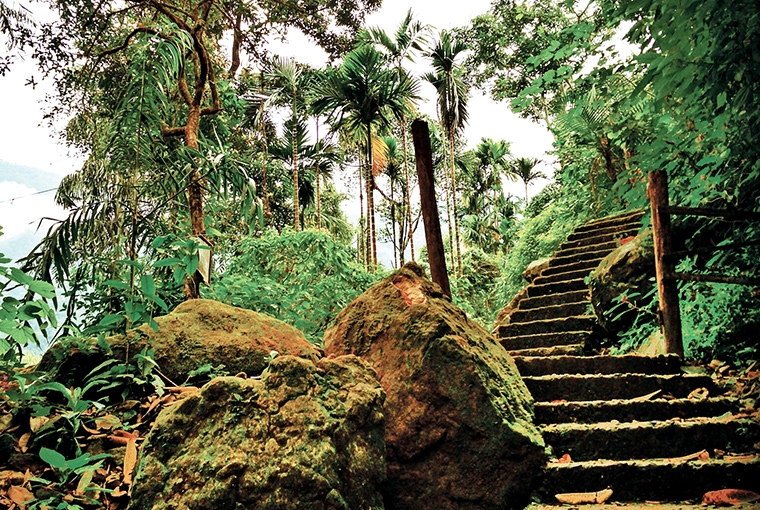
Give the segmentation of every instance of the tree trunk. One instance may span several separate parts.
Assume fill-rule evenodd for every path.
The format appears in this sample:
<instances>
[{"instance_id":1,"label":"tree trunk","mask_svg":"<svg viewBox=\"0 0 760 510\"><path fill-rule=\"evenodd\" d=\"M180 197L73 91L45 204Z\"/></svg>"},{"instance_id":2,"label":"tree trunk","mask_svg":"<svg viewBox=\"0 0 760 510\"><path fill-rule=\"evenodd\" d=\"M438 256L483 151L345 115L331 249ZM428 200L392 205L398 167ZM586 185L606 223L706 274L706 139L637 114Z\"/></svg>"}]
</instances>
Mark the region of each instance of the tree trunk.
<instances>
[{"instance_id":1,"label":"tree trunk","mask_svg":"<svg viewBox=\"0 0 760 510\"><path fill-rule=\"evenodd\" d=\"M452 200L453 208L456 255L457 267L457 273L460 277L462 274L462 264L459 229L458 218L458 211L456 191L455 159L454 150L455 150L454 143L453 130L449 130L449 139L451 151L450 150L451 172Z\"/></svg>"},{"instance_id":2,"label":"tree trunk","mask_svg":"<svg viewBox=\"0 0 760 510\"><path fill-rule=\"evenodd\" d=\"M368 217L370 237L370 241L371 263L376 266L377 262L376 233L375 208L374 205L374 189L375 187L374 180L372 137L371 126L367 125L368 149L368 172L367 179L368 195L367 199L368 203Z\"/></svg>"},{"instance_id":3,"label":"tree trunk","mask_svg":"<svg viewBox=\"0 0 760 510\"><path fill-rule=\"evenodd\" d=\"M267 173L268 161L269 157L268 150L268 143L266 131L266 124L264 120L264 103L263 100L259 107L260 111L261 129L263 147L262 168L262 190L264 211L264 215L267 220L271 218L271 212L269 204L268 190ZM263 96L264 93L264 72L261 70L260 77L260 91Z\"/></svg>"},{"instance_id":4,"label":"tree trunk","mask_svg":"<svg viewBox=\"0 0 760 510\"><path fill-rule=\"evenodd\" d=\"M296 232L300 231L300 214L299 191L298 160L297 133L296 118L296 94L294 90L293 97L292 116L293 120L292 145L293 178L294 198L294 228Z\"/></svg>"},{"instance_id":5,"label":"tree trunk","mask_svg":"<svg viewBox=\"0 0 760 510\"><path fill-rule=\"evenodd\" d=\"M367 268L366 243L364 213L364 208L362 174L362 169L360 164L358 173L359 183L360 216L360 230L357 239L357 250L360 264L361 262Z\"/></svg>"},{"instance_id":6,"label":"tree trunk","mask_svg":"<svg viewBox=\"0 0 760 510\"><path fill-rule=\"evenodd\" d=\"M412 122L412 131L415 150L416 166L420 191L420 200L423 217L431 276L432 280L440 286L444 294L450 297L451 293L446 265L445 256L436 200L431 148L428 127L426 122L419 119Z\"/></svg>"},{"instance_id":7,"label":"tree trunk","mask_svg":"<svg viewBox=\"0 0 760 510\"><path fill-rule=\"evenodd\" d=\"M203 181L202 176L197 167L194 167L189 177L188 192L188 199L191 228L191 232L193 236L203 236L206 232L204 221L203 200ZM200 116L200 106L192 105L189 110L187 122L185 128L185 146L197 150L198 148L198 136ZM193 275L186 277L184 287L186 299L195 299L199 298L199 286L202 280L201 272L197 271Z\"/></svg>"},{"instance_id":8,"label":"tree trunk","mask_svg":"<svg viewBox=\"0 0 760 510\"><path fill-rule=\"evenodd\" d=\"M320 182L320 163L321 155L318 152L315 165L316 183L316 203L317 223L317 227L320 231L322 227L321 218L321 205ZM317 116L316 121L316 146L318 150L320 150L319 139L319 119Z\"/></svg>"},{"instance_id":9,"label":"tree trunk","mask_svg":"<svg viewBox=\"0 0 760 510\"><path fill-rule=\"evenodd\" d=\"M406 201L408 225L408 231L410 250L410 257L412 262L415 262L415 257L413 237L412 211L411 206L411 185L409 177L408 164L407 138L406 133L407 126L406 123L406 117L402 115L402 123L401 121L404 165L404 172L406 184ZM403 265L404 259L402 250L401 257L401 265Z\"/></svg>"}]
</instances>

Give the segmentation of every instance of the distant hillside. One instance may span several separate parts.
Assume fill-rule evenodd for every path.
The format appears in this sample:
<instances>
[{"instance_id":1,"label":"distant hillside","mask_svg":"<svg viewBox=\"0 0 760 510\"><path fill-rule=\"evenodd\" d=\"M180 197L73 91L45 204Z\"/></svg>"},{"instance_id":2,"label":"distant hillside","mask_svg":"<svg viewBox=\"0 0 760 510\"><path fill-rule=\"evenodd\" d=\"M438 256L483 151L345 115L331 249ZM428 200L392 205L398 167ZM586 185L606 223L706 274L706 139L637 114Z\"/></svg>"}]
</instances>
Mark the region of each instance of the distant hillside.
<instances>
[{"instance_id":1,"label":"distant hillside","mask_svg":"<svg viewBox=\"0 0 760 510\"><path fill-rule=\"evenodd\" d=\"M13 164L0 160L0 181L6 181L17 182L36 190L41 191L56 187L61 180L61 176L56 174L25 166Z\"/></svg>"}]
</instances>

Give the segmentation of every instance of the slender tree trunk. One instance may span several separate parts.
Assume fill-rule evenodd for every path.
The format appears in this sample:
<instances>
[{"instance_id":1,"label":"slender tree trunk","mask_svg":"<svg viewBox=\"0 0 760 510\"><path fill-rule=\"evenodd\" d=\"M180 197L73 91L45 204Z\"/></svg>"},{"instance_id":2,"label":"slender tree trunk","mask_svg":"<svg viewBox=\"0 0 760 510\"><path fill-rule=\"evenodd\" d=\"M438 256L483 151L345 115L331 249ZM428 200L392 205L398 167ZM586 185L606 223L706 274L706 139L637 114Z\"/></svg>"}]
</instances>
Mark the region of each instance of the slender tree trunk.
<instances>
[{"instance_id":1,"label":"slender tree trunk","mask_svg":"<svg viewBox=\"0 0 760 510\"><path fill-rule=\"evenodd\" d=\"M316 203L317 223L317 227L320 231L322 227L321 218L321 205L320 182L320 162L321 156L318 152L315 165L316 183ZM316 145L319 151L320 150L319 139L319 119L317 116L316 121Z\"/></svg>"},{"instance_id":2,"label":"slender tree trunk","mask_svg":"<svg viewBox=\"0 0 760 510\"><path fill-rule=\"evenodd\" d=\"M407 128L406 117L402 116L402 137L404 166L404 170L406 185L406 203L407 217L409 229L408 231L410 250L410 257L412 262L415 262L415 257L413 235L412 212L411 207L411 185L409 177L408 164L407 137ZM403 266L404 259L402 249L401 258L401 263Z\"/></svg>"},{"instance_id":3,"label":"slender tree trunk","mask_svg":"<svg viewBox=\"0 0 760 510\"><path fill-rule=\"evenodd\" d=\"M450 155L451 167L451 174L452 198L454 222L454 228L456 252L457 269L457 273L460 277L462 274L462 264L459 229L458 218L458 212L456 190L456 183L454 147L454 142L453 131L449 130Z\"/></svg>"},{"instance_id":4,"label":"slender tree trunk","mask_svg":"<svg viewBox=\"0 0 760 510\"><path fill-rule=\"evenodd\" d=\"M266 124L264 120L264 103L263 100L259 107L260 111L261 129L263 147L262 168L262 191L264 203L264 215L267 220L271 218L271 212L269 204L267 171L269 155L268 152L268 141L266 131ZM261 70L260 77L260 91L263 96L264 93L264 72Z\"/></svg>"},{"instance_id":5,"label":"slender tree trunk","mask_svg":"<svg viewBox=\"0 0 760 510\"><path fill-rule=\"evenodd\" d=\"M374 180L372 137L371 126L367 126L368 146L368 167L367 184L368 216L370 240L371 263L376 266L377 262L376 233L375 208L374 205L374 189L375 187Z\"/></svg>"},{"instance_id":6,"label":"slender tree trunk","mask_svg":"<svg viewBox=\"0 0 760 510\"><path fill-rule=\"evenodd\" d=\"M360 231L357 237L357 247L359 258L359 262L363 264L366 268L368 264L366 253L365 217L364 214L363 186L362 177L362 166L360 163L358 172L359 182L360 215Z\"/></svg>"},{"instance_id":7,"label":"slender tree trunk","mask_svg":"<svg viewBox=\"0 0 760 510\"><path fill-rule=\"evenodd\" d=\"M203 181L201 173L197 167L193 167L187 189L191 226L191 232L193 236L203 236L206 232L204 221L203 200ZM188 113L188 117L185 129L185 146L197 150L198 148L198 136L200 117L200 105L191 105ZM197 271L193 275L186 277L184 287L186 299L195 299L199 298L199 286L202 280L201 272Z\"/></svg>"},{"instance_id":8,"label":"slender tree trunk","mask_svg":"<svg viewBox=\"0 0 760 510\"><path fill-rule=\"evenodd\" d=\"M296 95L294 90L293 97L293 104L292 111L293 121L292 144L293 179L294 207L294 228L296 232L300 231L300 214L299 191L298 160L297 133L296 118Z\"/></svg>"}]
</instances>

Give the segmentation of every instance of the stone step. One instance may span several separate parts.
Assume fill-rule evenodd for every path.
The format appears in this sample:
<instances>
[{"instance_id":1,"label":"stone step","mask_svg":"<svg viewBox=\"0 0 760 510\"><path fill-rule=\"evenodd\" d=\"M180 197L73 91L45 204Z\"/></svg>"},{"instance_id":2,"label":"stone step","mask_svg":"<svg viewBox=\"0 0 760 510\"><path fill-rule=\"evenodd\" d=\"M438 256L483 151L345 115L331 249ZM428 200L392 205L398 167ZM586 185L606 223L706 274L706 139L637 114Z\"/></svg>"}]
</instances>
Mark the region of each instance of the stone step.
<instances>
[{"instance_id":1,"label":"stone step","mask_svg":"<svg viewBox=\"0 0 760 510\"><path fill-rule=\"evenodd\" d=\"M616 420L622 422L664 420L675 418L683 419L704 416L717 416L730 412L738 412L741 405L737 398L712 397L703 400L683 398L670 400L659 398L643 401L619 400L578 401L556 402L538 402L534 404L536 422L545 424L575 422L580 423L590 423Z\"/></svg>"},{"instance_id":2,"label":"stone step","mask_svg":"<svg viewBox=\"0 0 760 510\"><path fill-rule=\"evenodd\" d=\"M581 251L601 251L603 246L613 246L606 250L611 251L619 246L622 239L632 237L637 235L640 229L640 225L633 225L613 232L608 232L596 234L592 233L576 239L570 240L571 235L567 240L560 245L559 251L555 252L555 256L562 256L571 254L570 250Z\"/></svg>"},{"instance_id":3,"label":"stone step","mask_svg":"<svg viewBox=\"0 0 760 510\"><path fill-rule=\"evenodd\" d=\"M510 315L510 324L519 323L563 317L580 316L589 312L590 305L590 301L586 300L576 302L551 305L523 310L519 308Z\"/></svg>"},{"instance_id":4,"label":"stone step","mask_svg":"<svg viewBox=\"0 0 760 510\"><path fill-rule=\"evenodd\" d=\"M544 474L544 483L538 495L542 501L556 503L555 494L574 492L595 492L610 487L613 491L612 500L617 501L677 501L700 500L705 492L727 488L744 489L760 493L760 457L755 456L750 459L730 461L719 459L710 459L706 461L672 461L668 459L626 460L598 460L585 462L549 463Z\"/></svg>"},{"instance_id":5,"label":"stone step","mask_svg":"<svg viewBox=\"0 0 760 510\"><path fill-rule=\"evenodd\" d=\"M669 421L577 423L564 423L545 425L541 427L545 442L552 447L554 455L558 457L568 453L573 461L586 461L596 459L609 459L618 460L684 456L694 453L694 449L706 449L709 453L716 449L742 453L751 452L754 443L760 440L760 424L755 420L745 418L699 417L686 420Z\"/></svg>"},{"instance_id":6,"label":"stone step","mask_svg":"<svg viewBox=\"0 0 760 510\"><path fill-rule=\"evenodd\" d=\"M579 279L583 280L590 274L593 269L582 269L566 272L553 274L548 276L540 276L534 279L532 283L534 285L544 285L554 283L567 282Z\"/></svg>"},{"instance_id":7,"label":"stone step","mask_svg":"<svg viewBox=\"0 0 760 510\"><path fill-rule=\"evenodd\" d=\"M497 336L501 338L506 338L547 333L558 333L582 331L590 331L594 324L594 320L591 316L583 315L575 316L518 323L512 323L505 325L500 325L497 330Z\"/></svg>"},{"instance_id":8,"label":"stone step","mask_svg":"<svg viewBox=\"0 0 760 510\"><path fill-rule=\"evenodd\" d=\"M545 401L549 402L557 400L582 401L637 398L660 390L663 396L671 395L676 398L685 398L695 389L705 387L711 396L722 394L709 376L688 374L680 375L611 374L554 374L540 376L524 376L523 380L536 401Z\"/></svg>"},{"instance_id":9,"label":"stone step","mask_svg":"<svg viewBox=\"0 0 760 510\"><path fill-rule=\"evenodd\" d=\"M552 256L549 262L549 267L542 272L542 275L546 274L548 269L559 266L564 266L576 263L597 259L602 259L609 254L609 250L602 250L600 251L592 251L577 253L573 255L563 256Z\"/></svg>"},{"instance_id":10,"label":"stone step","mask_svg":"<svg viewBox=\"0 0 760 510\"><path fill-rule=\"evenodd\" d=\"M570 345L559 345L551 347L544 347L520 349L507 349L508 354L512 356L544 356L567 355L582 355L584 348L584 344L572 344Z\"/></svg>"},{"instance_id":11,"label":"stone step","mask_svg":"<svg viewBox=\"0 0 760 510\"><path fill-rule=\"evenodd\" d=\"M681 359L676 355L663 355L654 357L635 355L624 355L622 356L564 356L542 357L522 357L514 359L522 376L531 375L560 374L603 374L626 373L655 374L681 374Z\"/></svg>"},{"instance_id":12,"label":"stone step","mask_svg":"<svg viewBox=\"0 0 760 510\"><path fill-rule=\"evenodd\" d=\"M538 348L551 347L566 345L584 344L587 338L591 335L591 331L572 331L568 332L557 332L516 336L505 338L501 340L502 346L509 351ZM531 358L538 356L528 356Z\"/></svg>"},{"instance_id":13,"label":"stone step","mask_svg":"<svg viewBox=\"0 0 760 510\"><path fill-rule=\"evenodd\" d=\"M528 298L557 294L561 294L573 291L588 290L588 287L583 278L573 280L560 282L555 282L547 284L539 285L532 284L528 286Z\"/></svg>"},{"instance_id":14,"label":"stone step","mask_svg":"<svg viewBox=\"0 0 760 510\"><path fill-rule=\"evenodd\" d=\"M611 216L588 222L578 227L573 231L576 233L580 233L616 225L631 223L641 223L644 212L640 210L627 213Z\"/></svg>"},{"instance_id":15,"label":"stone step","mask_svg":"<svg viewBox=\"0 0 760 510\"><path fill-rule=\"evenodd\" d=\"M567 256L590 251L606 251L611 252L620 246L620 240L614 240L608 241L600 240L599 243L586 243L580 245L576 243L562 243L559 248L555 253L556 256Z\"/></svg>"},{"instance_id":16,"label":"stone step","mask_svg":"<svg viewBox=\"0 0 760 510\"><path fill-rule=\"evenodd\" d=\"M603 259L601 256L600 257L583 260L562 265L551 265L542 271L541 276L550 276L554 274L581 270L586 269L590 272L596 268Z\"/></svg>"},{"instance_id":17,"label":"stone step","mask_svg":"<svg viewBox=\"0 0 760 510\"><path fill-rule=\"evenodd\" d=\"M609 240L624 238L638 233L639 225L633 226L627 223L616 225L612 225L607 227L588 230L570 234L567 239L568 243L572 242L599 238L609 236Z\"/></svg>"},{"instance_id":18,"label":"stone step","mask_svg":"<svg viewBox=\"0 0 760 510\"><path fill-rule=\"evenodd\" d=\"M590 302L590 294L587 288L586 289L556 294L550 294L533 298L529 297L520 301L518 308L518 310L527 310L535 308L538 308L582 301Z\"/></svg>"}]
</instances>

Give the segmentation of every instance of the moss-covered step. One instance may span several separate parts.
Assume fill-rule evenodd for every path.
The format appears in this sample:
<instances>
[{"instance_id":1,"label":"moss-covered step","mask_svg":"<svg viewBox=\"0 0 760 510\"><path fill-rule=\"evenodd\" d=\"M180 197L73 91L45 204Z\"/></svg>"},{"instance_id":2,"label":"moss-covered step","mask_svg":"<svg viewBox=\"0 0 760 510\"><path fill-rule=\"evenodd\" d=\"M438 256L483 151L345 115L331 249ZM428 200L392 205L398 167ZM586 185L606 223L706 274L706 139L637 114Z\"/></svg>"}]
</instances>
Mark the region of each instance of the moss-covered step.
<instances>
[{"instance_id":1,"label":"moss-covered step","mask_svg":"<svg viewBox=\"0 0 760 510\"><path fill-rule=\"evenodd\" d=\"M618 239L634 235L639 231L639 225L632 226L630 223L622 223L624 224L614 225L602 228L598 228L586 231L576 232L569 235L567 239L567 243L578 241L609 236L609 239Z\"/></svg>"},{"instance_id":2,"label":"moss-covered step","mask_svg":"<svg viewBox=\"0 0 760 510\"><path fill-rule=\"evenodd\" d=\"M623 224L631 224L640 223L644 213L643 211L639 210L631 212L608 217L586 223L578 227L573 231L576 233L581 233L600 229Z\"/></svg>"},{"instance_id":3,"label":"moss-covered step","mask_svg":"<svg viewBox=\"0 0 760 510\"><path fill-rule=\"evenodd\" d=\"M683 375L608 374L554 374L539 376L524 376L523 380L536 401L552 401L556 400L579 401L618 399L627 399L641 397L659 390L662 394L680 398L687 397L694 389L705 388L712 397L722 393L709 376L687 374Z\"/></svg>"},{"instance_id":4,"label":"moss-covered step","mask_svg":"<svg viewBox=\"0 0 760 510\"><path fill-rule=\"evenodd\" d=\"M742 453L752 450L754 444L760 440L760 423L753 419L732 417L729 413L728 417L702 417L679 420L637 422L563 423L542 426L542 435L557 457L567 454L575 461L586 461L596 459L609 459L618 460L663 457L681 457L694 453L695 448L711 452L716 449Z\"/></svg>"},{"instance_id":5,"label":"moss-covered step","mask_svg":"<svg viewBox=\"0 0 760 510\"><path fill-rule=\"evenodd\" d=\"M512 356L546 356L569 355L581 355L584 351L584 344L578 343L579 344L561 345L546 347L539 347L519 349L515 349L507 348L507 352ZM503 341L501 345L505 345Z\"/></svg>"},{"instance_id":6,"label":"moss-covered step","mask_svg":"<svg viewBox=\"0 0 760 510\"><path fill-rule=\"evenodd\" d=\"M550 265L541 272L541 276L549 276L555 274L587 269L589 272L596 268L606 255L606 252L599 252L601 253L593 258L583 259L562 265L563 264Z\"/></svg>"},{"instance_id":7,"label":"moss-covered step","mask_svg":"<svg viewBox=\"0 0 760 510\"><path fill-rule=\"evenodd\" d=\"M510 315L510 323L519 323L573 316L581 316L588 312L590 304L588 300L583 301L553 305L537 308L532 308L525 310L519 308Z\"/></svg>"},{"instance_id":8,"label":"moss-covered step","mask_svg":"<svg viewBox=\"0 0 760 510\"><path fill-rule=\"evenodd\" d=\"M584 331L590 331L594 323L593 317L586 315L566 317L503 325L498 327L498 335L503 338L546 333L554 333Z\"/></svg>"},{"instance_id":9,"label":"moss-covered step","mask_svg":"<svg viewBox=\"0 0 760 510\"><path fill-rule=\"evenodd\" d=\"M503 339L501 342L505 349L512 351L522 349L528 349L552 347L566 345L583 344L592 332L589 331L572 331L568 332L558 332L508 337ZM521 372L521 375L529 375Z\"/></svg>"},{"instance_id":10,"label":"moss-covered step","mask_svg":"<svg viewBox=\"0 0 760 510\"><path fill-rule=\"evenodd\" d=\"M563 266L579 262L595 259L602 259L607 256L610 252L609 250L598 250L594 251L589 251L566 256L552 257L549 263L549 268L557 266ZM547 273L545 269L543 273Z\"/></svg>"},{"instance_id":11,"label":"moss-covered step","mask_svg":"<svg viewBox=\"0 0 760 510\"><path fill-rule=\"evenodd\" d=\"M526 310L548 306L558 305L582 301L589 303L590 297L588 289L584 289L557 294L551 294L535 297L528 297L520 301L518 308L520 310Z\"/></svg>"},{"instance_id":12,"label":"moss-covered step","mask_svg":"<svg viewBox=\"0 0 760 510\"><path fill-rule=\"evenodd\" d=\"M593 269L581 269L579 270L575 270L562 273L557 273L545 276L543 275L538 277L534 280L533 285L542 285L575 280L580 279L584 279L589 276Z\"/></svg>"},{"instance_id":13,"label":"moss-covered step","mask_svg":"<svg viewBox=\"0 0 760 510\"><path fill-rule=\"evenodd\" d=\"M730 461L719 459L680 461L667 459L627 460L622 461L610 460L562 463L551 462L544 473L544 483L539 494L542 501L556 502L554 495L558 493L599 491L608 487L613 488L613 501L675 501L700 500L705 492L729 487L760 492L760 457L754 456L748 459Z\"/></svg>"},{"instance_id":14,"label":"moss-covered step","mask_svg":"<svg viewBox=\"0 0 760 510\"><path fill-rule=\"evenodd\" d=\"M704 416L719 416L730 412L734 413L739 411L741 405L738 399L725 397L711 397L703 400L686 398L674 399L655 398L650 400L638 401L630 399L624 399L589 401L536 402L534 406L536 422L546 424L571 422L588 423L616 420L620 422L664 420L675 418L683 419Z\"/></svg>"},{"instance_id":15,"label":"moss-covered step","mask_svg":"<svg viewBox=\"0 0 760 510\"><path fill-rule=\"evenodd\" d=\"M528 297L536 297L548 295L559 294L575 291L585 290L589 289L583 278L579 278L573 280L539 285L533 284L528 287Z\"/></svg>"},{"instance_id":16,"label":"moss-covered step","mask_svg":"<svg viewBox=\"0 0 760 510\"><path fill-rule=\"evenodd\" d=\"M681 359L676 355L644 356L636 355L625 355L621 356L560 356L520 357L514 359L522 376L553 374L603 374L626 373L655 374L676 374L681 373Z\"/></svg>"},{"instance_id":17,"label":"moss-covered step","mask_svg":"<svg viewBox=\"0 0 760 510\"><path fill-rule=\"evenodd\" d=\"M583 245L577 242L571 243L563 243L554 255L559 257L573 255L580 253L586 253L592 251L601 251L606 250L611 251L620 246L620 240L608 240L606 235L599 238L588 238Z\"/></svg>"}]
</instances>

